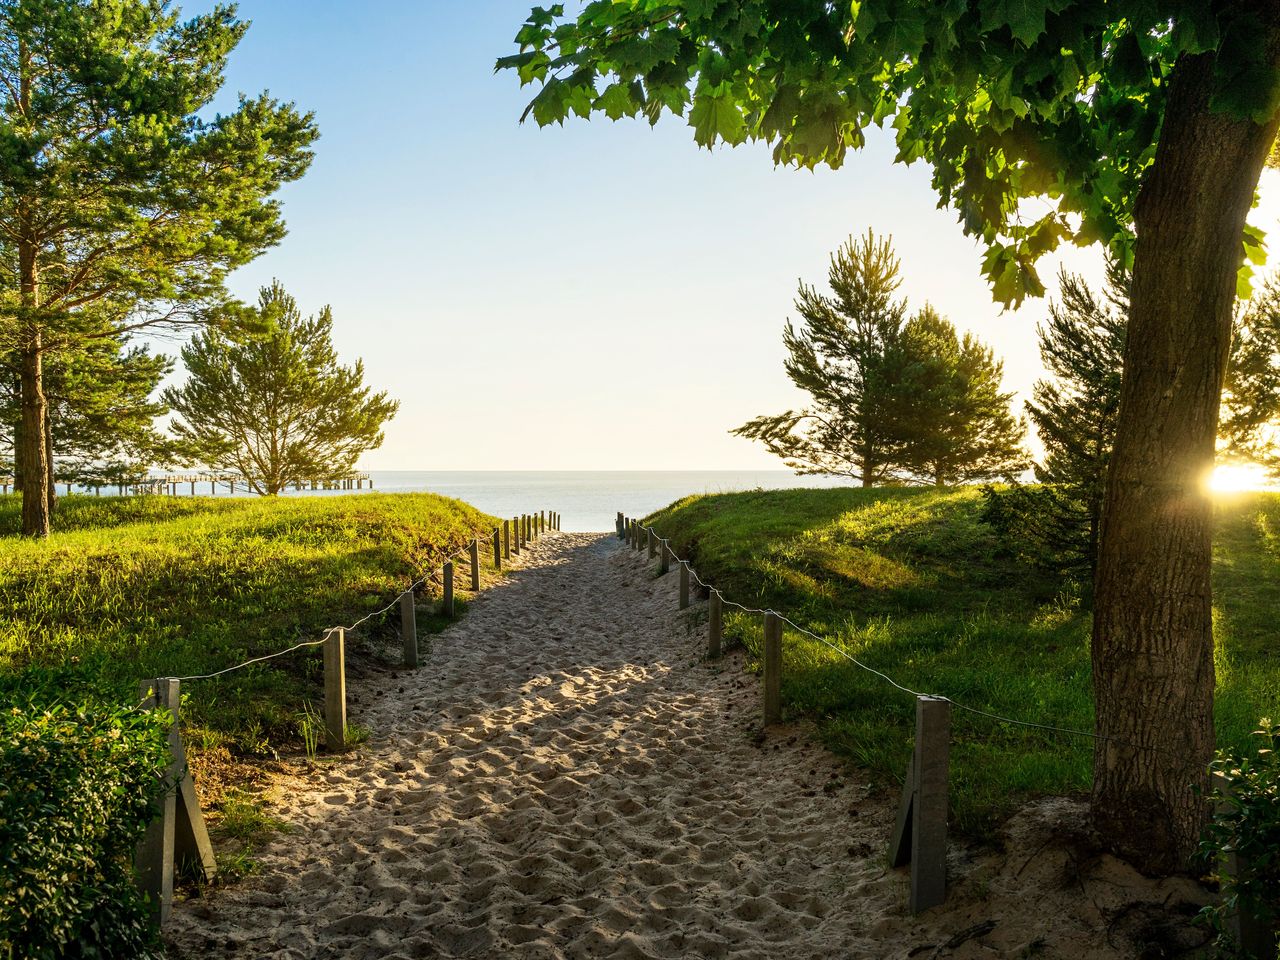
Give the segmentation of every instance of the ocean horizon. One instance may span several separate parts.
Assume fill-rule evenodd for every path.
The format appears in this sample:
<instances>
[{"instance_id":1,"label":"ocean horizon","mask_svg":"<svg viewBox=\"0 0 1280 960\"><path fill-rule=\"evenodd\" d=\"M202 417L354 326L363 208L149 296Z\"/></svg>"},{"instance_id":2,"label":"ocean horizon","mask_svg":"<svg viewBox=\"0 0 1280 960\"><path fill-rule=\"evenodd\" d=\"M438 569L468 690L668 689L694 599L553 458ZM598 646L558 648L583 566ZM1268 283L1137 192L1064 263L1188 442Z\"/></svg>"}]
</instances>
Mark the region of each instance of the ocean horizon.
<instances>
[{"instance_id":1,"label":"ocean horizon","mask_svg":"<svg viewBox=\"0 0 1280 960\"><path fill-rule=\"evenodd\" d=\"M758 489L813 488L852 485L856 482L844 478L798 476L787 469L775 470L695 470L691 471L635 470L595 471L446 471L370 470L374 493L430 492L462 500L496 517L508 517L540 510L555 510L561 514L563 531L612 531L617 511L639 517L691 494L720 493ZM325 496L358 495L365 491L290 491L289 496Z\"/></svg>"},{"instance_id":2,"label":"ocean horizon","mask_svg":"<svg viewBox=\"0 0 1280 960\"><path fill-rule=\"evenodd\" d=\"M691 471L637 470L590 471L465 471L367 470L373 482L372 490L287 490L281 496L359 496L374 493L430 492L462 500L489 514L502 518L543 510L559 511L564 531L587 532L612 530L617 511L640 517L691 494L720 493L759 489L814 488L856 485L846 478L799 476L786 469L776 470L695 470ZM216 497L230 496L224 485L219 487ZM198 484L197 493L208 496L207 485ZM187 484L179 484L178 495L188 494ZM234 496L251 495L239 490Z\"/></svg>"}]
</instances>

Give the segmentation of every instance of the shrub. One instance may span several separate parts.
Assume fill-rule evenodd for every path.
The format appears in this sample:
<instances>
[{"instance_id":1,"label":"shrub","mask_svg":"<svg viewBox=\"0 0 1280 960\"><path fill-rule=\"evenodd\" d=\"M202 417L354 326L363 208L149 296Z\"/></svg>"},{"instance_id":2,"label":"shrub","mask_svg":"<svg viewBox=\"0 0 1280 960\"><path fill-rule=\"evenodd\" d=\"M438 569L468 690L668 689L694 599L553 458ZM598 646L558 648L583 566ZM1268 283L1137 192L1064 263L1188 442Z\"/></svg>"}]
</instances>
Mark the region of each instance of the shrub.
<instances>
[{"instance_id":1,"label":"shrub","mask_svg":"<svg viewBox=\"0 0 1280 960\"><path fill-rule=\"evenodd\" d=\"M1044 570L1088 581L1091 577L1093 559L1085 505L1064 486L1046 484L1030 486L1015 483L1001 487L987 485L982 488L983 502L980 518L995 531L1005 556Z\"/></svg>"},{"instance_id":2,"label":"shrub","mask_svg":"<svg viewBox=\"0 0 1280 960\"><path fill-rule=\"evenodd\" d=\"M13 707L0 714L0 958L136 958L156 955L157 938L144 897L136 890L131 860L164 786L158 774L167 762L164 716L155 712L64 706L45 708Z\"/></svg>"},{"instance_id":3,"label":"shrub","mask_svg":"<svg viewBox=\"0 0 1280 960\"><path fill-rule=\"evenodd\" d=\"M1219 946L1230 949L1233 945L1227 931L1227 918L1236 911L1251 916L1273 930L1280 926L1280 755L1280 725L1264 717L1255 733L1257 748L1253 751L1223 751L1213 765L1213 770L1230 780L1230 790L1216 809L1201 846L1201 854L1210 859L1220 885L1221 901L1204 909L1206 918L1217 932ZM1224 857L1236 853L1238 867L1229 873L1220 869Z\"/></svg>"}]
</instances>

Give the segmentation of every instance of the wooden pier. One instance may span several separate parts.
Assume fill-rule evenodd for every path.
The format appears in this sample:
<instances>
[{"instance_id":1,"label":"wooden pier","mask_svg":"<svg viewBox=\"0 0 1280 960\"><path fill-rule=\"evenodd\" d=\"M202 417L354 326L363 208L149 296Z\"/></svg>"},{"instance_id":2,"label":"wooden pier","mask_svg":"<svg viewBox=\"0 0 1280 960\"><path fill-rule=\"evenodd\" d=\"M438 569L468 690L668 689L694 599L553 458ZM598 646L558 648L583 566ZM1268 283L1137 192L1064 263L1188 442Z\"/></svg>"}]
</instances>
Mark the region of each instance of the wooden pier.
<instances>
[{"instance_id":1,"label":"wooden pier","mask_svg":"<svg viewBox=\"0 0 1280 960\"><path fill-rule=\"evenodd\" d=\"M206 492L210 496L216 496L221 488L231 495L252 492L248 481L240 474L207 471L202 472L128 478L108 483L87 484L58 481L68 495L75 490L101 496L103 490L121 496L147 495L196 496ZM373 481L369 472L353 472L342 476L323 479L301 479L288 484L287 488L296 492L313 491L344 491L373 489ZM0 475L0 493L7 494L14 488L14 477Z\"/></svg>"}]
</instances>

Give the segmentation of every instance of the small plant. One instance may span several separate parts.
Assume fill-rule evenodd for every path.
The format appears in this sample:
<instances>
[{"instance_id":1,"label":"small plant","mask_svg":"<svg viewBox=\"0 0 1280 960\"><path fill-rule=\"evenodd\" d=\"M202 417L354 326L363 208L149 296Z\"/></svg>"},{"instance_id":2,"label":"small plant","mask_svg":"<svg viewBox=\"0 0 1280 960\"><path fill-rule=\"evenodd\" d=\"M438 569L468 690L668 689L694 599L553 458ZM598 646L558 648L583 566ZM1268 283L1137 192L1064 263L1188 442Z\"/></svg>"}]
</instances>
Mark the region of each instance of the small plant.
<instances>
[{"instance_id":1,"label":"small plant","mask_svg":"<svg viewBox=\"0 0 1280 960\"><path fill-rule=\"evenodd\" d=\"M227 792L218 811L219 817L213 832L218 838L233 841L233 845L218 851L218 877L223 882L230 882L254 872L258 866L254 854L273 832L287 830L287 824L267 814L262 797L242 789L234 789Z\"/></svg>"},{"instance_id":2,"label":"small plant","mask_svg":"<svg viewBox=\"0 0 1280 960\"><path fill-rule=\"evenodd\" d=\"M1264 717L1255 733L1255 751L1222 751L1212 766L1213 772L1226 778L1230 788L1219 795L1219 802L1201 845L1201 853L1209 862L1222 894L1218 903L1206 907L1201 915L1217 933L1216 945L1228 952L1237 949L1227 921L1234 914L1252 918L1266 929L1274 930L1280 923L1280 754L1280 725ZM1274 944L1267 955L1256 960L1270 960L1277 955ZM1229 857L1233 862L1230 870L1222 868Z\"/></svg>"},{"instance_id":3,"label":"small plant","mask_svg":"<svg viewBox=\"0 0 1280 960\"><path fill-rule=\"evenodd\" d=\"M345 737L348 747L352 747L367 742L373 733L370 728L361 724L347 724Z\"/></svg>"},{"instance_id":4,"label":"small plant","mask_svg":"<svg viewBox=\"0 0 1280 960\"><path fill-rule=\"evenodd\" d=\"M303 740L306 753L308 760L314 762L317 756L318 746L324 728L323 721L311 702L307 700L304 704L303 711L297 715L298 730Z\"/></svg>"}]
</instances>

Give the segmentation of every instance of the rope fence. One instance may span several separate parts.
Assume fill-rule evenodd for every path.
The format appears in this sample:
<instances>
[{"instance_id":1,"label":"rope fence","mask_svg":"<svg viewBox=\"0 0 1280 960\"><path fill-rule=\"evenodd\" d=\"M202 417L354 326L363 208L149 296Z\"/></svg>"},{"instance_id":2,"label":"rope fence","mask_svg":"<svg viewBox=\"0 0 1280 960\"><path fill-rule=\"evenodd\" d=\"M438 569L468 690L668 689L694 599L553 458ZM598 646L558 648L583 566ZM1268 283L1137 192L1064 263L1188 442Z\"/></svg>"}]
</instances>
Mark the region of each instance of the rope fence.
<instances>
[{"instance_id":1,"label":"rope fence","mask_svg":"<svg viewBox=\"0 0 1280 960\"><path fill-rule=\"evenodd\" d=\"M347 748L346 635L399 606L404 667L412 669L419 663L414 592L439 576L442 589L441 613L449 620L454 616L454 560L468 563L470 592L481 591L480 560L481 535L477 533L464 548L446 557L438 567L418 578L388 603L356 619L351 625L327 628L319 639L303 640L284 649L203 674L142 680L138 709L165 710L169 713L170 760L162 778L169 785L157 816L148 827L134 859L140 889L150 897L155 920L162 925L170 915L176 874L182 869L207 882L216 876L216 862L179 731L181 683L209 680L311 647L323 647L325 748L336 753ZM518 555L545 532L560 530L561 517L555 510L515 516L482 538L490 546L493 569L500 571L513 553Z\"/></svg>"},{"instance_id":2,"label":"rope fence","mask_svg":"<svg viewBox=\"0 0 1280 960\"><path fill-rule=\"evenodd\" d=\"M708 603L707 657L720 657L723 644L723 615L726 608L763 618L762 671L762 717L765 728L781 722L782 639L784 626L825 646L861 670L880 679L895 690L916 700L914 745L889 846L889 862L892 867L911 865L910 912L919 913L944 903L946 895L946 861L949 761L952 708L1001 723L1060 735L1106 741L1138 751L1176 753L1158 745L1134 743L1094 732L1008 717L959 702L948 697L916 690L855 657L842 645L804 627L776 610L745 605L725 597L721 591L698 576L688 559L681 558L653 527L618 512L616 516L616 536L636 551L658 559L658 575L666 575L673 565L679 570L678 609L688 608L691 580L706 592ZM1236 916L1237 927L1248 928L1248 917ZM1215 790L1221 795L1227 790L1224 782L1215 781ZM1244 868L1236 861L1225 868L1234 871Z\"/></svg>"}]
</instances>

